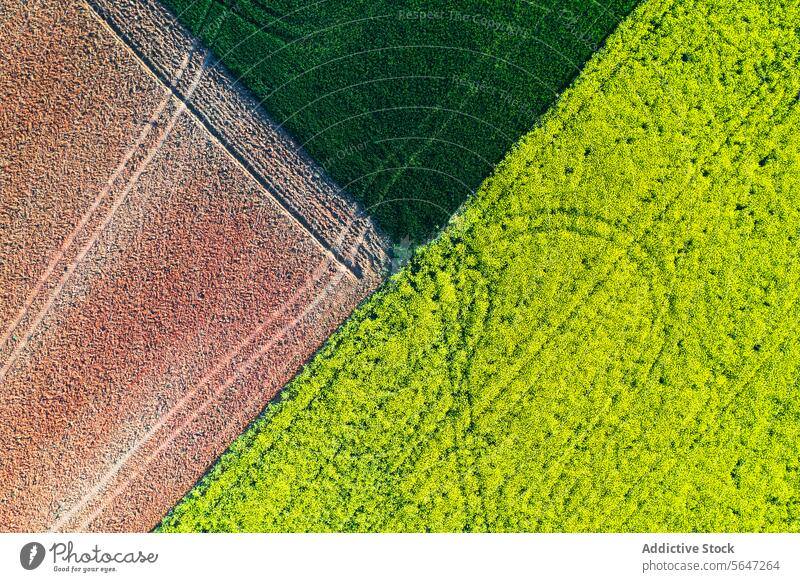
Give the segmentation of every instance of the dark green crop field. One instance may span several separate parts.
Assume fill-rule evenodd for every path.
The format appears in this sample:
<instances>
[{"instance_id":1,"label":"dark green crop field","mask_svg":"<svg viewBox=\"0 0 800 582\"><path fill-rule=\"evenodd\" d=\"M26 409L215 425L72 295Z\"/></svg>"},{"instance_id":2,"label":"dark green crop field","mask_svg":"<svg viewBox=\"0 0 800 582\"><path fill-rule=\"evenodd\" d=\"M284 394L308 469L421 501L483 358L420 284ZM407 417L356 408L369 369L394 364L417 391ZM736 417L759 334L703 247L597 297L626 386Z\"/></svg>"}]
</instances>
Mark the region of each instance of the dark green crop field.
<instances>
[{"instance_id":1,"label":"dark green crop field","mask_svg":"<svg viewBox=\"0 0 800 582\"><path fill-rule=\"evenodd\" d=\"M635 0L554 0L487 2L483 0L302 1L292 0L167 0L163 1L256 93L275 120L286 128L343 188L360 200L394 239L424 240L447 222L450 216L555 99L572 80L605 37L635 4Z\"/></svg>"},{"instance_id":2,"label":"dark green crop field","mask_svg":"<svg viewBox=\"0 0 800 582\"><path fill-rule=\"evenodd\" d=\"M164 520L163 531L675 531L800 531L800 111L800 12L795 4L754 0L649 0L632 14L551 112L513 151L446 230L358 311L283 395Z\"/></svg>"}]
</instances>

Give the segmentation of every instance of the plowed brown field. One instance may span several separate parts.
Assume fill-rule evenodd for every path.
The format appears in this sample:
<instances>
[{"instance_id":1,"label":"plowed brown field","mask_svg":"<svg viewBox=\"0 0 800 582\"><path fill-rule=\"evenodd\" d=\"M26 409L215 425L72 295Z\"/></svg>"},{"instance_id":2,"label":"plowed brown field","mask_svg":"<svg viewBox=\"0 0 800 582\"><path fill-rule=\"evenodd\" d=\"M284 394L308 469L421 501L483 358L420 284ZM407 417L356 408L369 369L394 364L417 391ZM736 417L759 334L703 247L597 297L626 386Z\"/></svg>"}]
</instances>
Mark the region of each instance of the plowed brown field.
<instances>
[{"instance_id":1,"label":"plowed brown field","mask_svg":"<svg viewBox=\"0 0 800 582\"><path fill-rule=\"evenodd\" d=\"M125 0L31 0L6 6L0 31L0 529L7 531L142 531L151 529L380 280L387 261L384 240L354 204L267 117L221 66L154 2Z\"/></svg>"}]
</instances>

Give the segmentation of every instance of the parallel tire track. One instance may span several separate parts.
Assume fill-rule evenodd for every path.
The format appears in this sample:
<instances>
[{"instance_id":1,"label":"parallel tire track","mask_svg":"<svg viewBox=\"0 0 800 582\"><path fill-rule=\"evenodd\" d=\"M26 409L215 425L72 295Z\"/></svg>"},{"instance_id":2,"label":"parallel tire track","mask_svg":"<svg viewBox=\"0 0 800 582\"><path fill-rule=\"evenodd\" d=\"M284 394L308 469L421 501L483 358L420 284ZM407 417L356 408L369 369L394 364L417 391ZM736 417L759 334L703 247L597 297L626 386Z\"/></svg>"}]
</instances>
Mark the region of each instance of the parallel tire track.
<instances>
[{"instance_id":1,"label":"parallel tire track","mask_svg":"<svg viewBox=\"0 0 800 582\"><path fill-rule=\"evenodd\" d=\"M125 201L140 177L166 141L178 120L186 108L185 103L181 102L169 119L154 145L149 149L147 155L138 165L109 211L73 260L67 265L63 274L23 336L16 345L0 370L0 383L4 380L8 372L17 360L19 356L27 347L31 339L79 265L90 251L106 228L113 219L118 209ZM192 90L196 88L205 69L201 67L191 85Z\"/></svg>"}]
</instances>

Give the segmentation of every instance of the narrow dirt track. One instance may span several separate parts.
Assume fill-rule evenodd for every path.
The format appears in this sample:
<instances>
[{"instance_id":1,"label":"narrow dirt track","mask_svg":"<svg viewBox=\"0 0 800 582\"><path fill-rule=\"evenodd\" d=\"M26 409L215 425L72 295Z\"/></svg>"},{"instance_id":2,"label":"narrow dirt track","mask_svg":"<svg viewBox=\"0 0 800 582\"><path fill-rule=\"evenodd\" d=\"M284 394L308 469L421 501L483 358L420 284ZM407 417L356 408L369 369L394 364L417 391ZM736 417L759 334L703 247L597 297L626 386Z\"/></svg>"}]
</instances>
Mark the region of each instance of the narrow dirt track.
<instances>
[{"instance_id":1,"label":"narrow dirt track","mask_svg":"<svg viewBox=\"0 0 800 582\"><path fill-rule=\"evenodd\" d=\"M145 531L151 529L380 280L386 264L385 241L354 204L272 123L222 67L154 2L32 0L12 3L7 24L0 32L0 51L19 57L0 61L0 454L0 528L4 531Z\"/></svg>"}]
</instances>

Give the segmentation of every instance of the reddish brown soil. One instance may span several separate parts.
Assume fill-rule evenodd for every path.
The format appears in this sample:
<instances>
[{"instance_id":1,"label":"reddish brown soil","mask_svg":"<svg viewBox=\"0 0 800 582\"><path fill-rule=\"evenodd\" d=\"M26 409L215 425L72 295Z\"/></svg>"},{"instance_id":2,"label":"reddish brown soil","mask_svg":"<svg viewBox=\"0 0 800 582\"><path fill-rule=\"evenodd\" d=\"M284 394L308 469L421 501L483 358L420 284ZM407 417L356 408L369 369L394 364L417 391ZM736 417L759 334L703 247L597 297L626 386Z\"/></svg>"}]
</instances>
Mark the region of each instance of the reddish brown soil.
<instances>
[{"instance_id":1,"label":"reddish brown soil","mask_svg":"<svg viewBox=\"0 0 800 582\"><path fill-rule=\"evenodd\" d=\"M347 198L257 110L206 53L173 24L153 35L172 34L174 51L148 56L137 47L135 35L124 37L129 15L105 13L102 3L33 1L12 5L0 35L0 348L0 529L7 531L145 531L152 528L365 296L378 285L386 259L381 238ZM269 150L255 150L253 134L272 139ZM150 17L165 17L151 7Z\"/></svg>"}]
</instances>

